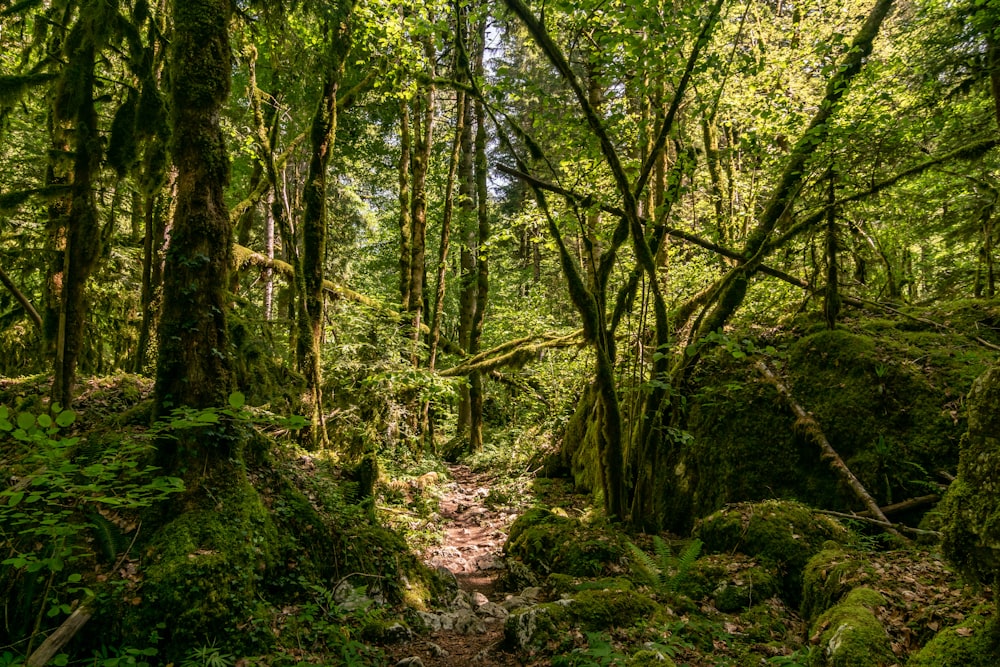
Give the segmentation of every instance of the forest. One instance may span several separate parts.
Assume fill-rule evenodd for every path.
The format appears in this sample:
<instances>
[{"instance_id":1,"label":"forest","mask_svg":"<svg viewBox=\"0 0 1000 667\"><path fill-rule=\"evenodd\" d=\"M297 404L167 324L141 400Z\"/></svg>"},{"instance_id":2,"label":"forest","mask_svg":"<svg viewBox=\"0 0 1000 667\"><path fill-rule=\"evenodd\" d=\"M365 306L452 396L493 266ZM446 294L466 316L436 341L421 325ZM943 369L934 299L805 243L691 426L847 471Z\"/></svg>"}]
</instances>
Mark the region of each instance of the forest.
<instances>
[{"instance_id":1,"label":"forest","mask_svg":"<svg viewBox=\"0 0 1000 667\"><path fill-rule=\"evenodd\" d=\"M0 667L55 665L223 667L326 665L993 667L1000 663L1000 256L1000 0L0 0Z\"/></svg>"}]
</instances>

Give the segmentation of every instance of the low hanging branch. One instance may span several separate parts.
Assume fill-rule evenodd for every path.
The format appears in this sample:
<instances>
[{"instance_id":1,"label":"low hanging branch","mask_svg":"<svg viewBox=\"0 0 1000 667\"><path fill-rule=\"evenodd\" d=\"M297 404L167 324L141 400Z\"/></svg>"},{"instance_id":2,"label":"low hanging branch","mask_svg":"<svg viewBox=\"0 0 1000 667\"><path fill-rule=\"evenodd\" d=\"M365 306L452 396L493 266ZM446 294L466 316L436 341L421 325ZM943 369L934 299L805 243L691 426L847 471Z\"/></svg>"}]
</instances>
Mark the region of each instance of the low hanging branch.
<instances>
[{"instance_id":1,"label":"low hanging branch","mask_svg":"<svg viewBox=\"0 0 1000 667\"><path fill-rule=\"evenodd\" d=\"M890 522L874 499L844 462L828 441L814 418L797 402L788 389L764 361L757 361L755 366L768 382L773 385L792 410L811 438L821 449L823 459L827 460L832 470L846 483L856 496L866 507L869 515L873 518L891 534L902 537L894 525Z\"/></svg>"},{"instance_id":2,"label":"low hanging branch","mask_svg":"<svg viewBox=\"0 0 1000 667\"><path fill-rule=\"evenodd\" d=\"M476 355L451 368L440 371L439 375L445 377L465 376L472 372L488 373L502 367L521 367L544 349L583 346L585 342L582 329L567 335L547 334L527 337L504 343L499 346Z\"/></svg>"}]
</instances>

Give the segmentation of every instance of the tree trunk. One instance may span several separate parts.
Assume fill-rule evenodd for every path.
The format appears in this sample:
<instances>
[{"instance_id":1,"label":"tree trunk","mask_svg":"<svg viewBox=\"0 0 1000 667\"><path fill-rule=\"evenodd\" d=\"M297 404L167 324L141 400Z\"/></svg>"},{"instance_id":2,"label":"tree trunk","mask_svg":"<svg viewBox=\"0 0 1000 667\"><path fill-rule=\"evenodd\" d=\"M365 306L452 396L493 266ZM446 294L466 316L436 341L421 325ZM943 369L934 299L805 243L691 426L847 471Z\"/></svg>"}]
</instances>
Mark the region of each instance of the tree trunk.
<instances>
[{"instance_id":1,"label":"tree trunk","mask_svg":"<svg viewBox=\"0 0 1000 667\"><path fill-rule=\"evenodd\" d=\"M177 171L175 208L165 260L155 395L155 413L161 417L180 406L203 408L224 405L233 385L233 369L227 324L229 301L226 291L232 250L232 228L223 195L229 178L229 161L219 122L220 111L228 96L231 70L228 24L232 7L227 0L173 0L174 32L170 62L171 80L189 83L172 89L172 156ZM158 463L167 473L182 470L192 473L191 462L204 461L196 467L227 467L238 453L232 433L212 437L159 440Z\"/></svg>"},{"instance_id":2,"label":"tree trunk","mask_svg":"<svg viewBox=\"0 0 1000 667\"><path fill-rule=\"evenodd\" d=\"M410 358L411 364L416 368L420 359L419 346L424 309L424 292L426 276L427 189L426 185L433 142L434 109L435 105L435 86L429 83L424 86L423 95L418 95L415 115L417 122L415 129L416 142L412 156L412 185L411 218L412 227L408 305L411 318L411 334L413 342ZM434 76L433 65L435 57L433 42L429 38L425 45L425 51L431 68L430 77Z\"/></svg>"},{"instance_id":3,"label":"tree trunk","mask_svg":"<svg viewBox=\"0 0 1000 667\"><path fill-rule=\"evenodd\" d=\"M474 175L476 188L478 235L476 250L476 284L475 309L471 323L469 353L473 355L479 352L489 292L489 268L488 247L490 232L487 179L488 169L486 150L487 141L485 112L482 101L477 99L475 103L475 118L477 126L475 141ZM470 404L470 452L481 451L483 444L483 395L482 374L478 371L470 374L469 400ZM474 67L477 74L482 74L484 56L486 24L484 19L480 25Z\"/></svg>"},{"instance_id":4,"label":"tree trunk","mask_svg":"<svg viewBox=\"0 0 1000 667\"><path fill-rule=\"evenodd\" d=\"M401 312L405 313L409 311L410 295L410 270L412 250L412 237L413 233L411 211L410 171L412 137L410 130L410 119L409 104L403 100L400 104L400 156L398 164L398 194L399 204L400 256L399 260Z\"/></svg>"},{"instance_id":5,"label":"tree trunk","mask_svg":"<svg viewBox=\"0 0 1000 667\"><path fill-rule=\"evenodd\" d=\"M102 140L98 127L98 118L94 100L95 72L97 49L95 42L102 37L93 33L94 25L84 25L81 19L72 29L67 38L67 46L76 47L67 55L70 59L64 72L64 81L56 100L56 118L67 117L72 113L74 145L73 152L72 184L66 229L66 241L58 327L55 374L51 399L65 407L71 406L77 364L83 345L87 310L85 287L100 256L102 238L93 190L93 181L99 169L102 151ZM102 14L101 3L92 0L81 7L81 15ZM93 24L104 23L98 16Z\"/></svg>"},{"instance_id":6,"label":"tree trunk","mask_svg":"<svg viewBox=\"0 0 1000 667\"><path fill-rule=\"evenodd\" d=\"M327 233L327 173L334 143L337 124L337 97L344 71L347 54L350 50L352 2L346 2L340 9L340 14L331 22L335 26L328 36L330 49L327 75L323 83L320 101L313 119L310 133L311 151L308 173L303 190L305 208L302 226L302 253L297 274L301 291L299 300L297 354L298 365L305 377L309 392L310 426L307 436L314 447L322 449L329 445L323 413L322 368L321 346L323 338L325 261Z\"/></svg>"}]
</instances>

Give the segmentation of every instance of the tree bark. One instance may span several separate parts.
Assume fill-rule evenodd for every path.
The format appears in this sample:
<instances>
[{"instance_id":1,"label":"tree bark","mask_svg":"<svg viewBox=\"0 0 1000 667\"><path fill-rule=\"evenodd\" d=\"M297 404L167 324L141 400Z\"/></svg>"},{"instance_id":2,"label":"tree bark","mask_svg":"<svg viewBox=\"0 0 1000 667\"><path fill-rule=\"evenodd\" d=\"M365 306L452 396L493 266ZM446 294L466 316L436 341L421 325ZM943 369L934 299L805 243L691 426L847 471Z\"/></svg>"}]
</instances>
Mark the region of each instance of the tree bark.
<instances>
[{"instance_id":1,"label":"tree bark","mask_svg":"<svg viewBox=\"0 0 1000 667\"><path fill-rule=\"evenodd\" d=\"M155 412L159 417L180 406L199 408L225 405L234 378L227 323L229 301L226 291L232 255L232 228L224 200L224 190L229 178L229 161L218 117L230 91L231 60L228 28L232 8L228 0L174 0L172 5L175 29L170 58L171 80L188 83L171 89L172 154L177 173L175 210L165 259L155 395ZM167 472L185 468L191 460L224 465L238 454L234 436L209 438L187 438L181 447L174 438L158 441L158 465Z\"/></svg>"}]
</instances>

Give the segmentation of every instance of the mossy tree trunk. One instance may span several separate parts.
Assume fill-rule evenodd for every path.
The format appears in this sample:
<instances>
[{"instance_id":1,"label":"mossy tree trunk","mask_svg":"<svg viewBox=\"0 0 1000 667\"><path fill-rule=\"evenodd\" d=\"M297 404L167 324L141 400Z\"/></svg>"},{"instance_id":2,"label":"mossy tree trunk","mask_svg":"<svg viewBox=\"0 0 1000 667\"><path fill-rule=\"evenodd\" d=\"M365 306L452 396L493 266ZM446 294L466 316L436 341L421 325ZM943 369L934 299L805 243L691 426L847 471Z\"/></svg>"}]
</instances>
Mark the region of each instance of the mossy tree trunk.
<instances>
[{"instance_id":1,"label":"mossy tree trunk","mask_svg":"<svg viewBox=\"0 0 1000 667\"><path fill-rule=\"evenodd\" d=\"M351 18L354 2L343 2L327 20L329 47L327 70L323 83L320 101L313 119L310 133L311 153L307 178L303 190L305 208L302 225L303 242L300 267L296 274L300 289L297 348L298 364L305 377L309 391L310 428L308 435L311 445L317 448L326 448L329 443L323 416L323 408L321 344L323 339L325 262L327 233L327 174L333 149L337 125L337 100L351 43Z\"/></svg>"},{"instance_id":2,"label":"mossy tree trunk","mask_svg":"<svg viewBox=\"0 0 1000 667\"><path fill-rule=\"evenodd\" d=\"M489 293L489 268L488 247L490 232L487 179L488 171L486 148L487 143L485 109L481 100L477 98L475 105L476 134L474 144L474 171L476 194L477 227L478 235L475 251L476 257L476 277L475 310L472 319L468 352L472 355L479 353ZM483 399L482 372L473 372L469 378L470 420L470 451L479 451L483 445ZM482 77L486 32L486 20L484 16L480 21L477 33L474 61L474 74Z\"/></svg>"},{"instance_id":3,"label":"mossy tree trunk","mask_svg":"<svg viewBox=\"0 0 1000 667\"><path fill-rule=\"evenodd\" d=\"M232 228L223 194L229 178L228 155L219 122L221 108L229 94L231 61L228 26L232 8L228 0L174 0L172 7L175 30L170 56L172 155L176 170L176 203L164 265L155 397L157 414L162 415L179 406L202 408L224 405L233 383L233 367L227 325L229 271L232 249ZM159 444L160 465L171 471L199 458L222 465L235 454L228 439L193 438L180 449L176 441L166 440Z\"/></svg>"},{"instance_id":4,"label":"mossy tree trunk","mask_svg":"<svg viewBox=\"0 0 1000 667\"><path fill-rule=\"evenodd\" d=\"M62 49L65 61L61 76L57 83L52 123L57 133L67 131L72 138L72 167L69 175L70 187L62 235L62 263L55 342L55 358L52 400L67 407L71 405L77 365L83 346L87 311L85 290L89 277L99 260L101 249L101 233L92 183L100 170L103 150L94 95L96 82L95 69L99 50L105 39L111 17L106 13L107 5L95 0L88 0L79 7L80 15L66 36Z\"/></svg>"}]
</instances>

